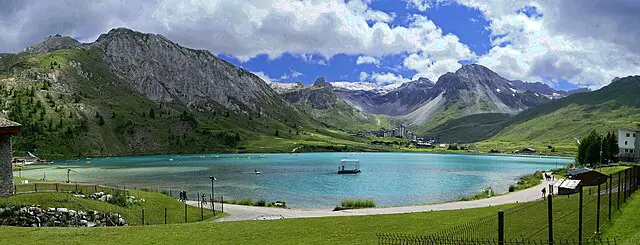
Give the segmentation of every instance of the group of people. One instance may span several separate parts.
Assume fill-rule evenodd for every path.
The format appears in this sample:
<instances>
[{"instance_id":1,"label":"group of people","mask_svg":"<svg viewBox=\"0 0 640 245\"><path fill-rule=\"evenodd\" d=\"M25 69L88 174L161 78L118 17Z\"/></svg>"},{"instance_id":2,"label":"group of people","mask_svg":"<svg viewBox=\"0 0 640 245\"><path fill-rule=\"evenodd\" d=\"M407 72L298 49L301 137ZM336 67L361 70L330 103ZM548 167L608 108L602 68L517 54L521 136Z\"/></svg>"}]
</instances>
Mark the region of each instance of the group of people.
<instances>
[{"instance_id":1,"label":"group of people","mask_svg":"<svg viewBox=\"0 0 640 245\"><path fill-rule=\"evenodd\" d=\"M188 200L188 199L186 191L180 191L179 194L180 201L185 202Z\"/></svg>"}]
</instances>

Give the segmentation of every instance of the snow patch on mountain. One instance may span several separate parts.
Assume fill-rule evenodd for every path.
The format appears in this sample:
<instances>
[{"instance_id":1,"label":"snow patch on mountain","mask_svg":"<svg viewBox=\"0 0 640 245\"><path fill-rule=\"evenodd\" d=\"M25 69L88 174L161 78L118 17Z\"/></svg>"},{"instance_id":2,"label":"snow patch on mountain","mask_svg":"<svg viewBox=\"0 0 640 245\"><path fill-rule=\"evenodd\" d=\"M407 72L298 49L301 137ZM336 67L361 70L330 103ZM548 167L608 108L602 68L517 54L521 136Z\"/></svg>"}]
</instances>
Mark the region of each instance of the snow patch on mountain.
<instances>
[{"instance_id":1,"label":"snow patch on mountain","mask_svg":"<svg viewBox=\"0 0 640 245\"><path fill-rule=\"evenodd\" d=\"M340 82L333 82L329 83L335 88L333 89L338 89L350 91L367 91L374 92L380 94L385 94L401 86L401 84L397 83L386 85L379 85L374 83L366 82L354 82L342 81Z\"/></svg>"}]
</instances>

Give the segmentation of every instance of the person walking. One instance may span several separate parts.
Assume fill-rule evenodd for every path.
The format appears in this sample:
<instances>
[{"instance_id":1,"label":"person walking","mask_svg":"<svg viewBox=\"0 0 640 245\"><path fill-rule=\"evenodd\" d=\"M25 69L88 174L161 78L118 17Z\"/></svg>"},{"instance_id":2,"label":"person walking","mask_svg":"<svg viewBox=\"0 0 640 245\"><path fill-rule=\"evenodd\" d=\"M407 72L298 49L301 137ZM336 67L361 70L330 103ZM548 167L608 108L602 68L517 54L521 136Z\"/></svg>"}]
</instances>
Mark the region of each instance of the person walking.
<instances>
[{"instance_id":1,"label":"person walking","mask_svg":"<svg viewBox=\"0 0 640 245\"><path fill-rule=\"evenodd\" d=\"M543 199L546 199L546 187L541 190Z\"/></svg>"}]
</instances>

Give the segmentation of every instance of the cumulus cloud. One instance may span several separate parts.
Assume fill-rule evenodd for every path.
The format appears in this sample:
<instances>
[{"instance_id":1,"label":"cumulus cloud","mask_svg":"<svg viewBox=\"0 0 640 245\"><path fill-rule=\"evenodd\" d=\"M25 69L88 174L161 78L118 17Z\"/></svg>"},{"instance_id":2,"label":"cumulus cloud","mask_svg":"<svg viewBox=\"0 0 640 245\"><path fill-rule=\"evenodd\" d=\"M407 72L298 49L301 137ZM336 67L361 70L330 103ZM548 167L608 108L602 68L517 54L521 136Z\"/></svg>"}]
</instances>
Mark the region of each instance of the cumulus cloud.
<instances>
[{"instance_id":1,"label":"cumulus cloud","mask_svg":"<svg viewBox=\"0 0 640 245\"><path fill-rule=\"evenodd\" d=\"M380 64L380 60L374 57L368 56L359 56L356 61L357 66L358 65L367 64L373 64L377 66L381 65Z\"/></svg>"},{"instance_id":2,"label":"cumulus cloud","mask_svg":"<svg viewBox=\"0 0 640 245\"><path fill-rule=\"evenodd\" d=\"M403 76L392 73L377 73L375 72L371 74L371 79L375 81L377 84L382 86L387 85L394 84L399 85L410 81L411 80L403 77Z\"/></svg>"},{"instance_id":3,"label":"cumulus cloud","mask_svg":"<svg viewBox=\"0 0 640 245\"><path fill-rule=\"evenodd\" d=\"M507 78L552 83L565 80L575 84L596 89L607 84L616 76L621 77L640 73L640 47L636 43L640 36L640 19L636 17L640 9L640 2L627 0L612 2L606 2L588 0L576 2L572 1L543 1L517 0L511 1L493 0L489 1L457 0L461 4L480 10L490 22L491 40L493 46L487 54L478 58L478 62L496 71Z\"/></svg>"},{"instance_id":4,"label":"cumulus cloud","mask_svg":"<svg viewBox=\"0 0 640 245\"><path fill-rule=\"evenodd\" d=\"M359 76L359 80L361 81L365 81L369 76L369 74L365 72L360 72Z\"/></svg>"},{"instance_id":5,"label":"cumulus cloud","mask_svg":"<svg viewBox=\"0 0 640 245\"><path fill-rule=\"evenodd\" d=\"M0 30L3 34L0 40L11 45L3 45L0 51L16 51L55 32L83 37L86 41L113 27L124 26L145 32L160 33L185 46L210 50L214 53L229 54L244 62L263 53L274 59L286 53L298 55L316 54L328 59L338 54L357 55L376 57L433 50L435 56L463 53L473 53L453 35L443 35L441 30L430 20L425 17L415 16L407 26L393 26L387 23L393 20L395 14L372 9L369 0L288 1L284 0L204 0L198 1L160 0L141 3L129 1L127 6L119 0L85 1L51 0L44 3L33 0L19 1L0 17ZM66 9L71 3L75 12L69 13Z\"/></svg>"},{"instance_id":6,"label":"cumulus cloud","mask_svg":"<svg viewBox=\"0 0 640 245\"><path fill-rule=\"evenodd\" d=\"M275 81L272 79L262 71L257 71L259 72L251 72L254 74L264 81L268 84L272 83Z\"/></svg>"},{"instance_id":7,"label":"cumulus cloud","mask_svg":"<svg viewBox=\"0 0 640 245\"><path fill-rule=\"evenodd\" d=\"M297 71L290 69L290 73L285 74L280 77L280 81L281 80L293 79L303 75L304 74Z\"/></svg>"}]
</instances>

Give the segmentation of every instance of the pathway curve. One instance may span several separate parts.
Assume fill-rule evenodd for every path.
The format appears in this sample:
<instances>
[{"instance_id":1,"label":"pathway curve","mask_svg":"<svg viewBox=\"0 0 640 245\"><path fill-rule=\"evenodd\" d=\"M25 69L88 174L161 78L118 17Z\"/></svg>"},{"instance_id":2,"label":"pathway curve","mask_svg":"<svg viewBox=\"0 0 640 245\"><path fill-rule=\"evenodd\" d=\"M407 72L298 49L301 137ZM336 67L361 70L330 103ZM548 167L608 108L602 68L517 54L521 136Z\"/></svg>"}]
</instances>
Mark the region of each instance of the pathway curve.
<instances>
[{"instance_id":1,"label":"pathway curve","mask_svg":"<svg viewBox=\"0 0 640 245\"><path fill-rule=\"evenodd\" d=\"M229 216L216 220L216 222L234 221L264 219L297 218L325 217L338 216L374 215L383 214L393 214L423 212L445 210L454 210L492 206L522 202L531 202L542 198L541 190L553 182L543 180L542 184L523 190L489 198L469 201L462 201L428 205L376 208L359 209L338 211L330 209L286 209L224 204L224 211L230 214ZM197 201L188 201L188 205L198 206ZM214 209L219 210L223 207L217 202ZM207 208L211 209L210 203Z\"/></svg>"}]
</instances>

